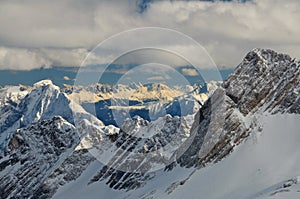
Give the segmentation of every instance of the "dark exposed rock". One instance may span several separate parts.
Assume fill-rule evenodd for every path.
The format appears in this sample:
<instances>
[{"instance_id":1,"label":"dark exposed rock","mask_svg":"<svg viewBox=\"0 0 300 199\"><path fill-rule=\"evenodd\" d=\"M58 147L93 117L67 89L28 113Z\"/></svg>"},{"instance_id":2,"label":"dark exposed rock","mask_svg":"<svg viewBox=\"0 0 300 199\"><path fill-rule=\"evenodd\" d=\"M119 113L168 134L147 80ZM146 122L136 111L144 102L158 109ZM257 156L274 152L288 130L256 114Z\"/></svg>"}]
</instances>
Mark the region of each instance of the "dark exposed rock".
<instances>
[{"instance_id":1,"label":"dark exposed rock","mask_svg":"<svg viewBox=\"0 0 300 199\"><path fill-rule=\"evenodd\" d=\"M68 154L67 150L73 149L79 141L75 128L60 117L55 117L51 120L44 121L36 125L33 125L19 130L15 132L5 150L5 156L0 159L1 176L0 179L0 198L26 198L33 195L38 190L42 183L55 168L56 163L60 161L64 158L61 154Z\"/></svg>"},{"instance_id":2,"label":"dark exposed rock","mask_svg":"<svg viewBox=\"0 0 300 199\"><path fill-rule=\"evenodd\" d=\"M126 121L117 133L106 132L96 127L90 127L88 123L83 123L81 127L88 129L85 133L91 135L84 138L89 145L81 144L78 133L75 127L60 117L55 117L51 120L44 120L34 124L30 118L23 118L27 127L14 132L9 138L4 153L0 155L0 198L50 198L62 186L79 178L83 172L96 158L89 153L89 147L94 147L100 151L104 151L108 148L114 150L107 164L97 170L90 180L89 184L101 181L106 183L111 188L121 190L130 190L140 188L157 174L151 171L155 165L161 165L166 171L170 171L176 166L201 168L210 163L215 163L221 160L234 150L254 129L260 131L255 114L260 112L281 113L300 113L300 72L299 63L288 56L269 50L256 49L247 54L243 61L214 94L209 98L196 115L191 131L186 122L179 117L165 116L163 125L159 125L154 134L148 137L139 135L137 133L145 133L145 129L153 129L152 123L138 117ZM9 121L14 123L21 120L22 115L18 110L25 110L30 100L28 95L20 105L12 103L0 110L4 113L12 112ZM9 128L11 124L3 122L0 126L0 132ZM181 181L171 185L169 192L186 181ZM283 185L283 191L295 182L290 181ZM163 153L166 147L171 144L172 148L168 148L168 155ZM41 107L41 103L38 103L35 108ZM71 114L69 109L66 116ZM44 89L41 93L48 91ZM64 97L60 94L56 96ZM19 106L23 109L15 108Z\"/></svg>"},{"instance_id":3,"label":"dark exposed rock","mask_svg":"<svg viewBox=\"0 0 300 199\"><path fill-rule=\"evenodd\" d=\"M180 140L186 139L189 127L188 128L186 123L178 117L173 117L168 115L163 118L164 123L161 129L152 136L148 137L140 137L139 133L150 133L148 132L139 131L139 127L149 127L150 123L142 118L138 117L125 121L118 136L118 137L114 143L117 149L112 157L111 157L109 162L90 180L89 184L99 181L105 181L108 186L114 189L127 189L125 190L135 189L140 187L155 174L150 171L153 169L153 165L161 165L161 169L170 164L173 157L164 156L164 147L171 143L174 148L175 148L181 144Z\"/></svg>"},{"instance_id":4,"label":"dark exposed rock","mask_svg":"<svg viewBox=\"0 0 300 199\"><path fill-rule=\"evenodd\" d=\"M287 55L279 54L271 50L266 50L256 49L247 54L243 61L227 79L223 84L204 105L196 115L190 138L186 142L186 150L178 159L178 163L182 166L190 167L192 166L201 167L210 162L216 162L220 160L232 151L234 147L240 143L243 139L249 135L253 126L247 127L243 119L247 114L252 114L258 111L262 112L267 111L273 113L300 113L300 65L297 61L293 60Z\"/></svg>"}]
</instances>

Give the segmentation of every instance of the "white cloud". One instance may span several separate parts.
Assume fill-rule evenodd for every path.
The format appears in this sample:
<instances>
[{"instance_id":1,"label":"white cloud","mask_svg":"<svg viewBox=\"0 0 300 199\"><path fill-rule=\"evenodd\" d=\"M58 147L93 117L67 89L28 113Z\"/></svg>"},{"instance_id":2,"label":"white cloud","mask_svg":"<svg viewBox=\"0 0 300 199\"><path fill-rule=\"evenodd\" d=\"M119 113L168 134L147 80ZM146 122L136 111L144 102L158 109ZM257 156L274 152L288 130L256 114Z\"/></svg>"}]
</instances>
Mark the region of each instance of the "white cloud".
<instances>
[{"instance_id":1,"label":"white cloud","mask_svg":"<svg viewBox=\"0 0 300 199\"><path fill-rule=\"evenodd\" d=\"M104 57L99 57L91 53L87 50L82 48L72 49L63 49L41 48L30 49L24 48L14 48L0 47L0 69L28 70L44 67L42 68L48 68L54 66L72 66L89 65L95 63L106 63L108 60ZM89 55L88 61L83 63L83 60Z\"/></svg>"},{"instance_id":2,"label":"white cloud","mask_svg":"<svg viewBox=\"0 0 300 199\"><path fill-rule=\"evenodd\" d=\"M166 78L167 77L157 76L153 76L146 79L149 81L160 81L164 80L169 79L168 77Z\"/></svg>"},{"instance_id":3,"label":"white cloud","mask_svg":"<svg viewBox=\"0 0 300 199\"><path fill-rule=\"evenodd\" d=\"M41 67L49 67L51 63L49 60L44 58L45 57L39 54L41 53L34 51L25 49L11 48L10 49L4 48L0 48L0 68L3 69L17 69L15 70L22 69L26 69L28 70Z\"/></svg>"},{"instance_id":4,"label":"white cloud","mask_svg":"<svg viewBox=\"0 0 300 199\"><path fill-rule=\"evenodd\" d=\"M195 69L183 68L182 71L183 74L187 76L198 76L199 75L197 71Z\"/></svg>"},{"instance_id":5,"label":"white cloud","mask_svg":"<svg viewBox=\"0 0 300 199\"><path fill-rule=\"evenodd\" d=\"M156 26L174 29L182 32L192 37L207 49L218 66L235 67L248 51L256 47L269 48L282 52L290 54L294 57L300 57L300 27L298 23L300 16L300 2L296 0L254 0L246 3L226 2L176 1L155 1L151 3L146 11L142 13L137 12L136 1L99 1L93 0L89 1L67 0L54 2L49 0L44 1L30 0L25 2L20 0L10 1L5 0L0 2L0 46L4 46L0 50L0 69L8 68L12 69L30 69L42 66L48 67L54 65L79 65L87 54L88 50L93 48L100 42L115 34L128 29L147 26ZM183 50L193 53L192 49L173 41L173 45L179 47ZM105 62L108 58L93 56L93 62ZM165 41L161 41L162 46L166 45ZM141 35L138 39L144 39Z\"/></svg>"}]
</instances>

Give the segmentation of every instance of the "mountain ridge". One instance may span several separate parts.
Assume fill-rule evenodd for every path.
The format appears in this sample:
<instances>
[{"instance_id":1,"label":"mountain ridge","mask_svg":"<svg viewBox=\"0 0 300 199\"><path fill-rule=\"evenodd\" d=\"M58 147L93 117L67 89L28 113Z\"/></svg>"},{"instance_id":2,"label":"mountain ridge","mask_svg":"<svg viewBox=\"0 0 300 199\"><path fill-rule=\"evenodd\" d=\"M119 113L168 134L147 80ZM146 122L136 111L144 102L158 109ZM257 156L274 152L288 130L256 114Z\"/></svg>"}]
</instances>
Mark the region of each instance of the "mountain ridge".
<instances>
[{"instance_id":1,"label":"mountain ridge","mask_svg":"<svg viewBox=\"0 0 300 199\"><path fill-rule=\"evenodd\" d=\"M191 135L192 143L185 153L179 159L178 163L183 166L191 166L202 167L206 164L212 161L217 162L232 151L242 140L250 134L252 126L255 126L255 119L251 117L257 112L286 113L295 113L299 114L300 97L295 94L294 89L298 89L299 93L300 83L300 65L298 61L293 60L287 55L277 53L271 50L255 49L248 53L242 62L236 69L224 82L204 105L197 114L195 118L195 124L191 130ZM213 117L218 117L217 123L214 122ZM249 121L245 122L246 119L253 120L249 126ZM208 143L214 143L211 147ZM276 71L278 74L274 75Z\"/></svg>"},{"instance_id":2,"label":"mountain ridge","mask_svg":"<svg viewBox=\"0 0 300 199\"><path fill-rule=\"evenodd\" d=\"M37 121L30 127L25 127L13 132L8 140L8 147L0 158L1 188L1 197L5 198L10 197L20 198L24 197L39 198L64 197L69 194L64 188L78 183L83 186L78 188L84 194L89 194L90 189L100 189L111 190L110 197L123 198L150 198L163 196L170 197L183 189L188 182L200 173L221 165L224 160L231 157L230 154L240 154L239 148L249 142L247 138L261 135L266 130L259 118L271 118L280 114L293 115L298 115L300 110L300 74L300 65L298 61L287 56L268 49L255 49L247 54L239 66L209 98L192 119L193 115L183 117L167 115L154 121L148 121L138 116L127 120L120 127L108 126L91 121L85 116L86 112L74 123L67 121L61 117L54 117L44 120L42 114L33 114L28 121ZM25 177L16 171L19 165L26 170L26 164L38 163L42 159L41 168L47 168L47 157L52 165L48 170L34 170ZM32 94L43 93L42 89L52 84L47 80L36 85L41 90L34 90ZM60 128L59 123L65 124L72 133L64 135ZM25 100L31 100L30 95L21 99L21 107L28 105ZM36 156L30 159L23 158L36 151ZM44 144L48 147L35 150L35 146ZM43 106L37 105L38 109L45 106L45 110L51 107L46 102ZM63 142L48 141L56 137L61 138ZM17 183L19 179L26 181L24 187ZM40 175L41 182L37 183L35 177ZM55 126L54 130L49 130L50 125ZM59 151L60 155L55 156L55 151ZM35 113L45 113L39 109ZM91 194L91 199L99 196ZM253 148L262 146L253 144ZM167 148L170 143L174 148ZM38 135L46 133L45 137ZM104 156L106 151L110 156ZM58 89L53 87L55 93ZM49 155L43 156L44 152ZM271 191L276 194L276 190ZM67 153L66 148L70 149Z\"/></svg>"}]
</instances>

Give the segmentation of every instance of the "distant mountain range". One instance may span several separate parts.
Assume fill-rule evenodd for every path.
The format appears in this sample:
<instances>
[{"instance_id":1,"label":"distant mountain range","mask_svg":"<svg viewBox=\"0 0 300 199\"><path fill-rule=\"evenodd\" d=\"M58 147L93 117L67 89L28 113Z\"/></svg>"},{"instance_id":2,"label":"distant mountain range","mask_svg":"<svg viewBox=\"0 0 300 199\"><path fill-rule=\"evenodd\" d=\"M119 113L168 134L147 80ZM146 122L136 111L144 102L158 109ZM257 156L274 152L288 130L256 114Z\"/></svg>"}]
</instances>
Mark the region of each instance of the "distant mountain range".
<instances>
[{"instance_id":1,"label":"distant mountain range","mask_svg":"<svg viewBox=\"0 0 300 199\"><path fill-rule=\"evenodd\" d=\"M261 199L274 198L298 198L300 187L300 145L299 123L300 119L300 62L287 55L278 53L268 49L254 49L249 53L223 83L213 82L185 87L171 88L162 84L105 85L99 84L95 85L59 88L49 80L43 80L29 87L23 86L6 86L0 90L0 136L1 140L0 157L0 198L102 198L140 198L144 199L157 198ZM133 110L137 113L123 118L121 123L113 123L114 117L122 116ZM178 105L185 110L178 114ZM145 116L145 110L148 116L154 113L152 119ZM110 113L115 114L111 120ZM137 111L144 107L142 112Z\"/></svg>"},{"instance_id":2,"label":"distant mountain range","mask_svg":"<svg viewBox=\"0 0 300 199\"><path fill-rule=\"evenodd\" d=\"M32 85L37 82L41 80L48 79L52 80L53 83L61 88L65 84L73 85L78 71L79 67L55 67L51 68L44 68L31 70L27 71L21 70L0 70L0 86L11 85L20 85L18 84L27 85ZM110 66L110 69L106 71L98 83L107 84L115 84L120 78L124 74L120 74L114 70L119 69L119 66ZM201 76L184 76L191 84L200 83L204 83L204 82ZM93 71L97 71L97 66L86 68L85 77L89 78L93 77L98 74ZM220 69L220 73L223 79L226 79L233 69ZM206 76L208 81L214 80L219 81L209 76L210 72L211 71L203 69L203 72ZM180 71L182 67L178 67L177 70ZM131 65L129 69L135 67Z\"/></svg>"}]
</instances>

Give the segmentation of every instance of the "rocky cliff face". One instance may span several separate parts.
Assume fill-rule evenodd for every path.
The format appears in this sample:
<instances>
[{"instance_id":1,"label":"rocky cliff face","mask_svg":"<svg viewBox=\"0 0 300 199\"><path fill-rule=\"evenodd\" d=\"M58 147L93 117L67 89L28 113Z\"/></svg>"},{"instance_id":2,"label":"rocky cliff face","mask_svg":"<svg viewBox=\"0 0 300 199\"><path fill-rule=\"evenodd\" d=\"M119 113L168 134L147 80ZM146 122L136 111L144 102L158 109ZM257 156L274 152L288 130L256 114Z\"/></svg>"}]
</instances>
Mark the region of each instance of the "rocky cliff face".
<instances>
[{"instance_id":1,"label":"rocky cliff face","mask_svg":"<svg viewBox=\"0 0 300 199\"><path fill-rule=\"evenodd\" d=\"M103 181L112 188L117 189L123 189L127 190L139 188L155 175L156 170L162 169L173 161L173 155L177 148L189 137L190 123L191 123L188 118L173 117L168 115L151 123L139 117L125 121L118 135L112 140L114 152L106 162L105 166L91 179L90 184L99 181ZM100 160L103 159L100 155Z\"/></svg>"},{"instance_id":2,"label":"rocky cliff face","mask_svg":"<svg viewBox=\"0 0 300 199\"><path fill-rule=\"evenodd\" d=\"M7 104L7 105L0 109L0 154L3 150L3 148L7 143L7 141L12 133L19 128L25 127L32 124L51 119L55 116L60 116L72 124L75 123L74 119L78 120L78 122L83 119L87 119L100 126L103 126L102 122L92 115L86 112L82 107L75 103L66 96L66 94L62 93L58 87L52 84L51 80L44 80L35 84L32 89L24 96L17 101L11 102Z\"/></svg>"},{"instance_id":3,"label":"rocky cliff face","mask_svg":"<svg viewBox=\"0 0 300 199\"><path fill-rule=\"evenodd\" d=\"M287 55L279 54L271 50L256 49L247 54L247 55L241 63L222 85L205 104L196 115L195 122L191 131L191 135L184 149L179 149L185 151L182 156L178 156L178 163L182 166L192 167L190 166L202 167L211 162L216 162L220 160L229 153L255 128L259 129L256 119L254 115L258 112L283 113L295 113L299 114L300 108L300 98L299 94L300 88L300 65L298 61L292 59Z\"/></svg>"},{"instance_id":4,"label":"rocky cliff face","mask_svg":"<svg viewBox=\"0 0 300 199\"><path fill-rule=\"evenodd\" d=\"M61 188L72 182L76 182L88 167L98 160L102 164L91 172L91 176L84 185L88 187L102 184L118 191L129 191L141 188L160 174L166 172L176 172L176 169L201 168L208 164L220 161L229 154L251 133L261 131L261 127L258 121L257 115L268 113L300 113L300 63L286 55L280 54L270 50L255 49L248 54L234 72L214 93L205 103L193 118L189 116L182 117L167 115L151 122L140 117L129 118L118 128L114 126L103 126L102 122L85 111L78 105L71 105L72 101L50 82L40 82L27 94L14 103L1 107L0 132L7 132L6 143L0 156L0 198L50 198ZM184 184L185 180L174 182L169 182L168 194L178 186ZM73 117L75 112L77 120L75 127Z\"/></svg>"},{"instance_id":5,"label":"rocky cliff face","mask_svg":"<svg viewBox=\"0 0 300 199\"><path fill-rule=\"evenodd\" d=\"M0 170L1 174L0 181L0 194L1 198L25 198L30 197L35 194L39 187L41 182L46 179L48 175L54 171L56 166L68 156L79 142L79 138L73 125L72 125L60 117L55 117L51 120L46 120L38 124L21 129L15 132L10 140L8 145L4 151L5 156L0 158Z\"/></svg>"},{"instance_id":6,"label":"rocky cliff face","mask_svg":"<svg viewBox=\"0 0 300 199\"><path fill-rule=\"evenodd\" d=\"M254 112L261 108L264 111L268 111L272 113L299 113L300 98L299 97L300 73L300 65L298 61L286 55L277 53L271 50L266 50L256 49L247 54L243 61L237 68L233 74L229 76L227 80L223 83L223 87L226 91L226 95L230 97L235 103L237 107L244 116L251 112Z\"/></svg>"}]
</instances>

